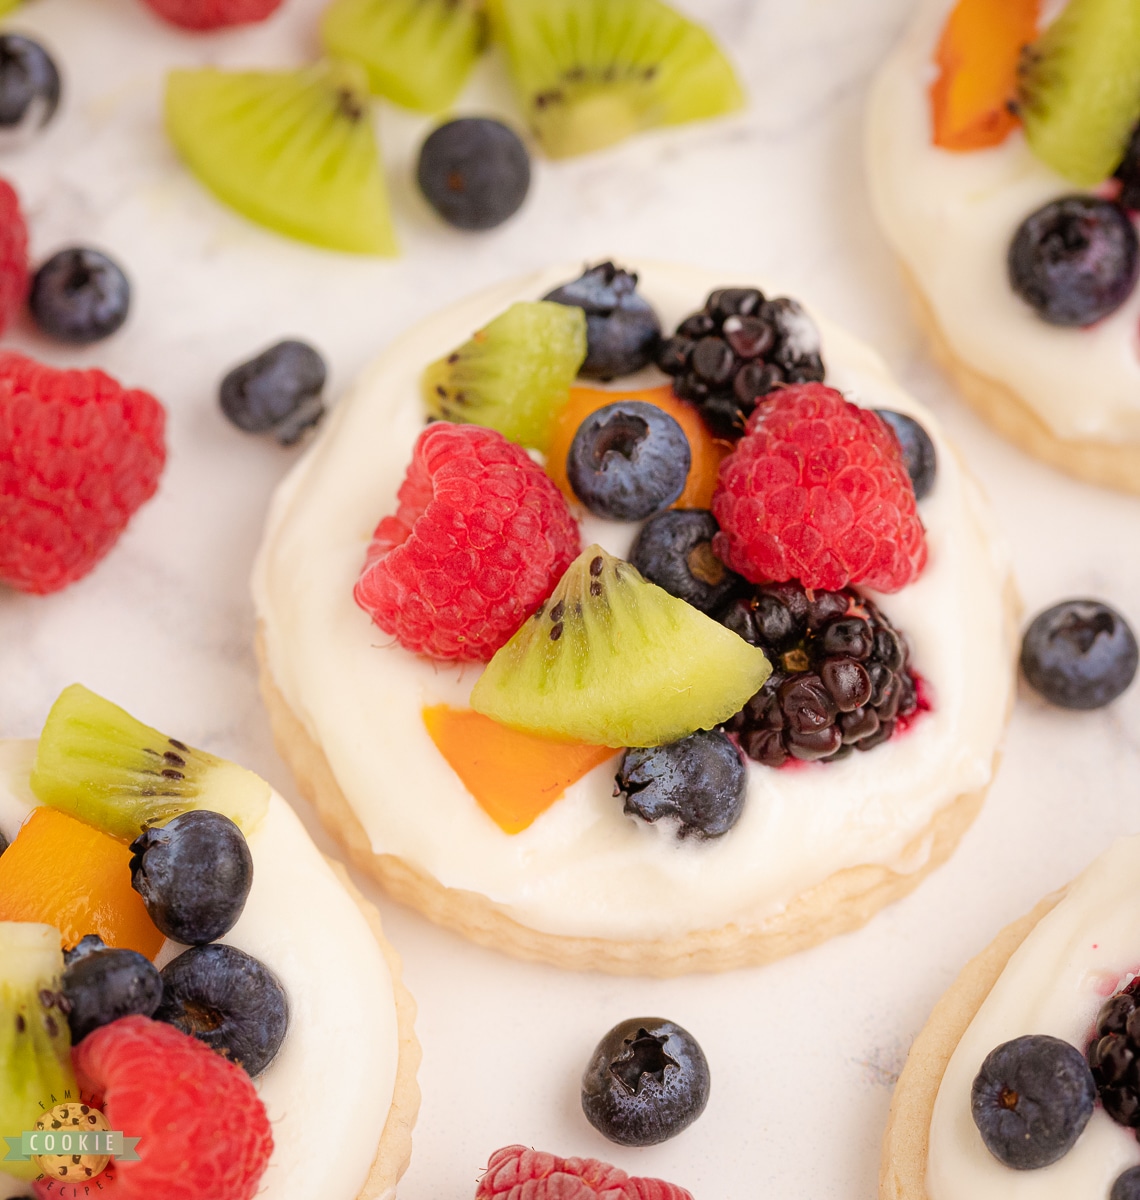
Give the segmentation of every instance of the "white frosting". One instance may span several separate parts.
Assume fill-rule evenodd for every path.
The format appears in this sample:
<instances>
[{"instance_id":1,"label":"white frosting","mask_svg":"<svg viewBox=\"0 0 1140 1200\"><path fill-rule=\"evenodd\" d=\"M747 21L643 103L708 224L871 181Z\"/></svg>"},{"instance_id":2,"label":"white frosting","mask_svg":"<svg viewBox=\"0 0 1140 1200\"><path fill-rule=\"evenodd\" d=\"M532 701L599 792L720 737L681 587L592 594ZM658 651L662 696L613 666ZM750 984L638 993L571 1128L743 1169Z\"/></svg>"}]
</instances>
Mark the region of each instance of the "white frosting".
<instances>
[{"instance_id":1,"label":"white frosting","mask_svg":"<svg viewBox=\"0 0 1140 1200\"><path fill-rule=\"evenodd\" d=\"M880 73L872 93L867 130L868 173L874 204L884 233L925 294L950 345L962 360L1021 395L1058 437L1118 443L1140 442L1140 286L1116 312L1088 329L1061 328L1045 322L1011 290L1007 275L1007 252L1017 227L1029 214L1059 196L1079 190L1033 156L1019 128L999 146L967 154L934 147L927 87L935 76L933 53L953 0L928 0Z\"/></svg>"},{"instance_id":2,"label":"white frosting","mask_svg":"<svg viewBox=\"0 0 1140 1200\"><path fill-rule=\"evenodd\" d=\"M1076 880L1059 904L1040 921L1013 955L960 1041L943 1076L931 1121L926 1191L935 1200L1107 1200L1114 1180L1127 1168L1140 1164L1140 1150L1134 1132L1114 1123L1099 1104L1075 1146L1059 1162L1038 1170L1018 1171L1004 1166L987 1151L973 1122L970 1106L971 1085L985 1057L999 1044L1025 1034L1045 1034L1064 1039L1083 1051L1091 1038L1098 1009L1128 975L1140 971L1140 835L1120 839Z\"/></svg>"},{"instance_id":3,"label":"white frosting","mask_svg":"<svg viewBox=\"0 0 1140 1200\"><path fill-rule=\"evenodd\" d=\"M255 1082L272 1123L275 1148L257 1195L263 1200L354 1200L366 1180L393 1097L400 1046L391 972L364 916L343 887L288 804L274 792L266 817L248 839L254 863L254 882L240 920L224 939L264 962L282 982L289 1001L289 1029L277 1057ZM34 741L0 741L0 831L11 840L36 801L27 784L35 749ZM0 1173L0 1193L17 1195L24 1186ZM160 966L181 949L168 941L157 958Z\"/></svg>"},{"instance_id":4,"label":"white frosting","mask_svg":"<svg viewBox=\"0 0 1140 1200\"><path fill-rule=\"evenodd\" d=\"M843 867L880 862L908 872L924 865L927 845L904 861L904 847L955 797L988 784L1013 680L1003 618L1004 554L990 542L986 510L933 419L899 388L875 353L826 322L820 322L829 380L860 402L917 414L937 443L941 469L935 491L920 507L929 533L929 564L921 580L880 603L911 640L914 665L932 686L936 707L903 736L835 764L776 771L749 763L748 799L738 826L717 841L679 844L670 831L628 818L612 795L614 761L596 768L520 835L508 836L478 806L432 743L422 722L422 706L440 702L464 706L479 668L438 665L396 647L353 602L352 591L377 519L391 511L424 418L418 389L421 371L516 299L535 299L577 271L567 265L477 295L409 331L384 353L337 408L325 431L277 491L253 579L273 679L323 752L376 850L413 862L446 885L484 894L525 925L556 934L642 940L762 920ZM642 264L642 288L668 326L703 303L706 292L725 281L705 271ZM626 553L635 526L586 521L582 541L598 539L615 553Z\"/></svg>"}]
</instances>

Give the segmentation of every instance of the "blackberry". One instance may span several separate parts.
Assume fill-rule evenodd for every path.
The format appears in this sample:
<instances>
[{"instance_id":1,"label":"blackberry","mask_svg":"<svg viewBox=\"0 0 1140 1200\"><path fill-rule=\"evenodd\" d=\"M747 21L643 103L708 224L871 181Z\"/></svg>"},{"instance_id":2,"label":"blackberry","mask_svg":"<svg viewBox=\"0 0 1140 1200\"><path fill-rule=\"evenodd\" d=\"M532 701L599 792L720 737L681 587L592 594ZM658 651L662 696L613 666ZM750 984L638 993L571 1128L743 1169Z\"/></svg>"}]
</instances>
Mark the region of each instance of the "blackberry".
<instances>
[{"instance_id":1,"label":"blackberry","mask_svg":"<svg viewBox=\"0 0 1140 1200\"><path fill-rule=\"evenodd\" d=\"M781 383L822 382L825 373L817 327L796 300L782 297L769 300L756 288L726 288L711 292L703 309L682 321L673 336L662 342L656 358L659 368L673 377L675 394L697 405L707 425L715 435L734 440L744 433L746 421L760 398Z\"/></svg>"},{"instance_id":2,"label":"blackberry","mask_svg":"<svg viewBox=\"0 0 1140 1200\"><path fill-rule=\"evenodd\" d=\"M1140 989L1140 979L1135 979L1104 1003L1097 1017L1095 1034L1088 1048L1087 1057L1101 1102L1109 1116L1119 1124L1140 1129L1140 1006L1137 993Z\"/></svg>"},{"instance_id":3,"label":"blackberry","mask_svg":"<svg viewBox=\"0 0 1140 1200\"><path fill-rule=\"evenodd\" d=\"M909 652L904 636L893 628L875 604L851 589L809 592L797 581L759 586L728 603L717 618L749 643L763 649L773 665L773 672L762 688L723 728L736 736L745 754L765 766L780 767L791 758L807 761L839 759L855 749L867 751L890 739L900 719L911 717L918 708L917 686L908 665Z\"/></svg>"}]
</instances>

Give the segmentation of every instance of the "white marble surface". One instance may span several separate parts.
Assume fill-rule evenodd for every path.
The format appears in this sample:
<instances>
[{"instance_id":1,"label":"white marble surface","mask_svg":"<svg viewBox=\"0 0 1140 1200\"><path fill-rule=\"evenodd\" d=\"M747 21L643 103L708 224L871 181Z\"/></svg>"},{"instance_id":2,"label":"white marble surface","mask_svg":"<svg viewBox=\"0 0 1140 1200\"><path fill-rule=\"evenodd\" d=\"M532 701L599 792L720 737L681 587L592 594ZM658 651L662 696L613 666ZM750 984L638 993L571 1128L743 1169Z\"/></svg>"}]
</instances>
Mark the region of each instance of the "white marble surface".
<instances>
[{"instance_id":1,"label":"white marble surface","mask_svg":"<svg viewBox=\"0 0 1140 1200\"><path fill-rule=\"evenodd\" d=\"M224 211L178 168L158 126L161 75L168 66L206 62L285 65L309 54L318 0L289 0L271 23L245 31L193 38L164 27L133 0L39 0L3 23L39 34L58 51L69 95L54 128L35 145L0 161L26 199L36 257L76 241L106 246L125 264L137 287L131 321L112 341L82 352L59 352L23 329L6 340L56 363L97 364L156 393L169 409L170 460L161 490L99 570L64 593L43 599L0 593L0 736L34 735L58 690L78 679L180 736L242 760L295 800L293 784L273 750L256 687L247 575L269 493L294 455L232 431L215 408L216 381L228 366L287 333L307 337L329 356L333 395L372 354L412 322L458 296L556 257L653 256L722 268L727 283L774 276L871 341L944 421L992 497L1030 611L1074 593L1106 597L1140 626L1140 502L1067 481L1006 446L968 414L931 363L913 322L892 260L870 218L861 166L861 113L869 77L906 18L910 0L685 0L728 44L751 94L747 113L714 125L651 135L589 159L538 166L525 210L502 230L472 238L439 227L411 185L411 162L426 123L384 107L379 114L404 257L394 262L351 260L288 244ZM517 1140L565 1154L592 1154L685 1184L699 1200L825 1200L872 1195L891 1085L913 1036L958 968L1004 924L1079 870L1118 833L1140 831L1140 687L1106 711L1078 716L1051 710L1023 693L1013 718L1004 766L983 814L951 863L865 930L766 969L665 982L575 976L515 963L475 948L380 899L420 1008L424 1102L402 1200L472 1196L479 1169L494 1148ZM715 1081L707 1115L674 1142L638 1152L610 1147L579 1115L576 1079L594 1042L615 1020L652 1012L683 1022L704 1043ZM489 61L462 107L509 111L509 96Z\"/></svg>"}]
</instances>

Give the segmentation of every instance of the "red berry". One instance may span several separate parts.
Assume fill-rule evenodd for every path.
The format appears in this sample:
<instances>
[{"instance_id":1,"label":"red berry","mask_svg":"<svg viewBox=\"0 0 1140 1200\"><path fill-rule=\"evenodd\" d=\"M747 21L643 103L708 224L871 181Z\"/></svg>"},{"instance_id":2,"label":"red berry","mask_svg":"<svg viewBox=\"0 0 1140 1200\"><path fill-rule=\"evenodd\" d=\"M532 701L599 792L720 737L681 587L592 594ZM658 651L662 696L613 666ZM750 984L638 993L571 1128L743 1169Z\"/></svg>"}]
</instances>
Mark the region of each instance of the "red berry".
<instances>
[{"instance_id":1,"label":"red berry","mask_svg":"<svg viewBox=\"0 0 1140 1200\"><path fill-rule=\"evenodd\" d=\"M95 1097L111 1128L129 1137L139 1137L139 1162L118 1161L105 1193L110 1200L252 1200L273 1151L273 1137L265 1107L244 1070L173 1026L132 1015L99 1028L74 1047L71 1057L82 1093Z\"/></svg>"},{"instance_id":2,"label":"red berry","mask_svg":"<svg viewBox=\"0 0 1140 1200\"><path fill-rule=\"evenodd\" d=\"M780 389L763 399L748 421L746 434L722 464L711 508L722 530L713 541L717 555L752 583L798 580L807 588L834 590L856 583L883 592L896 592L921 574L928 552L911 482L896 437L876 413L847 402L840 393L817 382Z\"/></svg>"},{"instance_id":3,"label":"red berry","mask_svg":"<svg viewBox=\"0 0 1140 1200\"><path fill-rule=\"evenodd\" d=\"M29 287L29 278L27 260L27 231L16 192L6 181L0 180L0 334L4 331L23 306Z\"/></svg>"},{"instance_id":4,"label":"red berry","mask_svg":"<svg viewBox=\"0 0 1140 1200\"><path fill-rule=\"evenodd\" d=\"M513 1145L495 1151L475 1193L475 1200L599 1200L693 1200L690 1192L683 1188L657 1179L630 1177L622 1170L597 1160L577 1158L564 1159L519 1145Z\"/></svg>"},{"instance_id":5,"label":"red berry","mask_svg":"<svg viewBox=\"0 0 1140 1200\"><path fill-rule=\"evenodd\" d=\"M210 30L227 26L259 22L271 15L280 5L283 0L144 0L149 7L168 22L189 30Z\"/></svg>"},{"instance_id":6,"label":"red berry","mask_svg":"<svg viewBox=\"0 0 1140 1200\"><path fill-rule=\"evenodd\" d=\"M135 510L154 494L165 461L163 408L154 397L140 390L126 390L100 370L57 370L13 353L0 353L0 582L22 591L40 594L56 591L86 574L112 547Z\"/></svg>"},{"instance_id":7,"label":"red berry","mask_svg":"<svg viewBox=\"0 0 1140 1200\"><path fill-rule=\"evenodd\" d=\"M550 593L579 550L579 530L559 489L523 449L489 428L439 422L429 425L417 440L408 472L398 494L398 511L379 522L354 594L357 602L379 626L411 651L444 660L487 661Z\"/></svg>"}]
</instances>

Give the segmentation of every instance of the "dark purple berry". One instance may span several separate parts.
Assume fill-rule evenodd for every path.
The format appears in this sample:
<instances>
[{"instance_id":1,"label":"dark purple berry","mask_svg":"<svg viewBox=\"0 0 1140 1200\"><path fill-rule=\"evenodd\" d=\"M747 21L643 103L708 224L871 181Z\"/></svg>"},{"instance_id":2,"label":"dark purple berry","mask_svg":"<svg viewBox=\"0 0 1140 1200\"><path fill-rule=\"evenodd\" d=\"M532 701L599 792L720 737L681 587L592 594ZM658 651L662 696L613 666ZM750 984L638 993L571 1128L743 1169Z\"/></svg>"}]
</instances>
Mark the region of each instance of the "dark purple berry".
<instances>
[{"instance_id":1,"label":"dark purple berry","mask_svg":"<svg viewBox=\"0 0 1140 1200\"><path fill-rule=\"evenodd\" d=\"M5 34L0 37L0 148L11 148L22 143L39 131L51 120L57 109L61 93L60 75L53 59L43 46L31 39L17 34Z\"/></svg>"},{"instance_id":2,"label":"dark purple berry","mask_svg":"<svg viewBox=\"0 0 1140 1200\"><path fill-rule=\"evenodd\" d=\"M1057 1038L1044 1035L1026 1035L1000 1045L987 1056L972 1086L971 1105L973 1118L987 1148L1001 1163L1018 1170L1039 1169L1059 1160L1073 1147L1091 1116L1096 1098L1096 1087L1087 1063L1077 1048Z\"/></svg>"},{"instance_id":3,"label":"dark purple berry","mask_svg":"<svg viewBox=\"0 0 1140 1200\"><path fill-rule=\"evenodd\" d=\"M160 1003L163 989L159 972L145 956L133 950L106 947L96 935L87 935L65 958L65 968L62 978L62 990L69 1005L68 1018L73 1043L77 1043L97 1028L129 1015L152 1016Z\"/></svg>"},{"instance_id":4,"label":"dark purple berry","mask_svg":"<svg viewBox=\"0 0 1140 1200\"><path fill-rule=\"evenodd\" d=\"M707 1105L711 1082L707 1060L693 1036L677 1024L656 1017L627 1020L611 1029L594 1050L582 1077L581 1101L584 1112L591 1125L610 1140L625 1146L656 1145L678 1134L696 1120Z\"/></svg>"},{"instance_id":5,"label":"dark purple berry","mask_svg":"<svg viewBox=\"0 0 1140 1200\"><path fill-rule=\"evenodd\" d=\"M1127 1169L1119 1176L1114 1183L1109 1196L1109 1200L1140 1200L1140 1166Z\"/></svg>"},{"instance_id":6,"label":"dark purple berry","mask_svg":"<svg viewBox=\"0 0 1140 1200\"><path fill-rule=\"evenodd\" d=\"M418 184L425 197L445 221L462 230L479 231L495 228L513 215L522 205L530 186L530 160L525 145L511 128L499 121L487 118L467 117L450 121L434 129L421 148L417 169Z\"/></svg>"},{"instance_id":7,"label":"dark purple berry","mask_svg":"<svg viewBox=\"0 0 1140 1200\"><path fill-rule=\"evenodd\" d=\"M594 515L620 520L641 520L671 505L683 491L691 463L691 450L686 436L676 420L654 405L639 401L621 401L603 407L586 418L578 428L567 457L567 476L576 495Z\"/></svg>"},{"instance_id":8,"label":"dark purple berry","mask_svg":"<svg viewBox=\"0 0 1140 1200\"><path fill-rule=\"evenodd\" d=\"M709 511L701 509L669 509L651 518L642 528L630 553L630 560L645 578L706 613L710 613L724 604L732 591L740 582L740 577L725 567L712 550L711 542L719 527Z\"/></svg>"},{"instance_id":9,"label":"dark purple berry","mask_svg":"<svg viewBox=\"0 0 1140 1200\"><path fill-rule=\"evenodd\" d=\"M625 750L616 778L614 795L624 798L624 812L651 823L663 819L675 822L677 837L715 838L723 835L739 820L745 801L746 769L736 748L724 734L716 731L699 731L676 742L657 747Z\"/></svg>"},{"instance_id":10,"label":"dark purple berry","mask_svg":"<svg viewBox=\"0 0 1140 1200\"><path fill-rule=\"evenodd\" d=\"M32 281L28 303L32 317L41 331L53 339L72 344L89 344L108 337L122 326L128 316L131 292L129 282L120 267L106 255L90 248L76 247L57 252L37 270Z\"/></svg>"},{"instance_id":11,"label":"dark purple berry","mask_svg":"<svg viewBox=\"0 0 1140 1200\"><path fill-rule=\"evenodd\" d=\"M922 500L932 491L937 473L937 457L934 445L929 435L920 423L907 415L886 409L877 409L877 413L893 430L902 448L904 462L913 486L916 500Z\"/></svg>"},{"instance_id":12,"label":"dark purple berry","mask_svg":"<svg viewBox=\"0 0 1140 1200\"><path fill-rule=\"evenodd\" d=\"M1071 709L1095 709L1110 703L1128 688L1135 677L1140 656L1135 636L1126 620L1110 606L1091 599L1080 599L1060 603L1039 614L1030 625L1024 637L1021 652L1021 669L1028 683L1052 704Z\"/></svg>"},{"instance_id":13,"label":"dark purple berry","mask_svg":"<svg viewBox=\"0 0 1140 1200\"><path fill-rule=\"evenodd\" d=\"M139 893L153 922L165 936L186 945L202 945L221 937L234 926L242 912L252 884L253 864L248 845L238 826L225 815L208 809L186 811L164 825L147 828L131 845L132 888Z\"/></svg>"},{"instance_id":14,"label":"dark purple berry","mask_svg":"<svg viewBox=\"0 0 1140 1200\"><path fill-rule=\"evenodd\" d=\"M1048 323L1064 326L1088 326L1114 312L1130 296L1140 271L1140 245L1128 214L1118 203L1079 193L1052 201L1026 218L1015 234L1008 253L1008 274L1013 290Z\"/></svg>"},{"instance_id":15,"label":"dark purple berry","mask_svg":"<svg viewBox=\"0 0 1140 1200\"><path fill-rule=\"evenodd\" d=\"M1119 1124L1134 1128L1140 1127L1140 1010L1137 1006L1136 991L1137 985L1134 980L1125 989L1111 997L1103 1004L1097 1017L1095 1032L1088 1049L1088 1060L1099 1096L1108 1115Z\"/></svg>"},{"instance_id":16,"label":"dark purple berry","mask_svg":"<svg viewBox=\"0 0 1140 1200\"><path fill-rule=\"evenodd\" d=\"M1114 175L1122 184L1118 201L1120 205L1131 212L1140 211L1140 124L1133 129L1123 160Z\"/></svg>"},{"instance_id":17,"label":"dark purple berry","mask_svg":"<svg viewBox=\"0 0 1140 1200\"><path fill-rule=\"evenodd\" d=\"M327 373L324 361L318 352L306 343L296 340L285 340L267 349L260 354L230 371L223 380L220 389L220 402L223 411L230 421L244 431L257 433L271 431L282 445L291 445L323 418L325 410L322 395Z\"/></svg>"},{"instance_id":18,"label":"dark purple berry","mask_svg":"<svg viewBox=\"0 0 1140 1200\"><path fill-rule=\"evenodd\" d=\"M289 1016L286 994L273 973L254 957L225 943L192 947L171 961L162 971L163 997L153 1018L175 1026L244 1068L252 1078L260 1074L276 1056L287 1031Z\"/></svg>"},{"instance_id":19,"label":"dark purple berry","mask_svg":"<svg viewBox=\"0 0 1140 1200\"><path fill-rule=\"evenodd\" d=\"M617 267L611 262L605 262L587 270L579 279L559 287L543 298L548 301L582 308L586 314L588 355L579 372L583 376L607 380L636 372L649 364L657 353L661 338L660 322L653 309L637 290L638 276Z\"/></svg>"}]
</instances>

